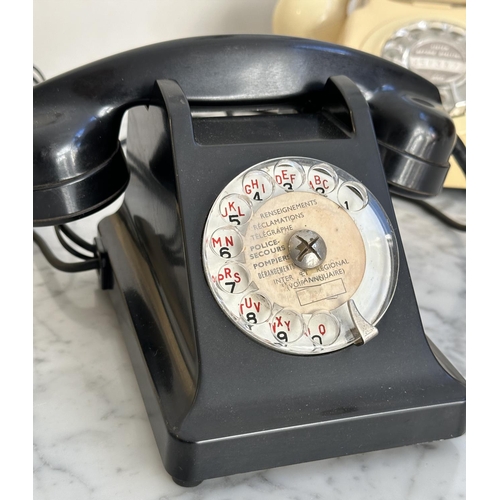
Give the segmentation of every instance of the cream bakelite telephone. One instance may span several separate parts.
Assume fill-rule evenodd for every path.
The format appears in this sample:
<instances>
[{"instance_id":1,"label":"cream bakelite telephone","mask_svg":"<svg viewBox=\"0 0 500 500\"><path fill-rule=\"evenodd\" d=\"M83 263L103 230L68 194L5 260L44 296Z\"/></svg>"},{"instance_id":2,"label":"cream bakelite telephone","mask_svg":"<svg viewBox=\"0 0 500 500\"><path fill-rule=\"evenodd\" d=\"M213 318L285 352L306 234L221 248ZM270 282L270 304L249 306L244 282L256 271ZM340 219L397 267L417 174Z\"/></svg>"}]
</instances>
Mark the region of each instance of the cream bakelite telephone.
<instances>
[{"instance_id":1,"label":"cream bakelite telephone","mask_svg":"<svg viewBox=\"0 0 500 500\"><path fill-rule=\"evenodd\" d=\"M273 17L273 32L282 35L299 36L337 43L382 57L405 67L428 79L440 89L443 105L453 118L457 132L464 144L466 140L466 0L365 0L350 2L346 0L278 0ZM465 188L466 181L464 174L452 157L451 168L443 186L451 188Z\"/></svg>"},{"instance_id":2,"label":"cream bakelite telephone","mask_svg":"<svg viewBox=\"0 0 500 500\"><path fill-rule=\"evenodd\" d=\"M145 47L104 59L34 86L34 226L55 226L71 237L65 224L100 210L126 191L120 210L100 221L91 259L71 265L56 261L38 236L33 236L46 256L59 269L71 272L97 268L101 287L109 291L123 328L125 338L164 465L177 483L190 487L212 477L458 436L465 431L465 381L424 335L389 191L420 199L439 194L449 168L449 156L458 156L454 123L442 106L439 91L431 82L386 60L348 48L305 39L269 36L225 36L179 40ZM124 111L129 111L126 155L117 137Z\"/></svg>"}]
</instances>

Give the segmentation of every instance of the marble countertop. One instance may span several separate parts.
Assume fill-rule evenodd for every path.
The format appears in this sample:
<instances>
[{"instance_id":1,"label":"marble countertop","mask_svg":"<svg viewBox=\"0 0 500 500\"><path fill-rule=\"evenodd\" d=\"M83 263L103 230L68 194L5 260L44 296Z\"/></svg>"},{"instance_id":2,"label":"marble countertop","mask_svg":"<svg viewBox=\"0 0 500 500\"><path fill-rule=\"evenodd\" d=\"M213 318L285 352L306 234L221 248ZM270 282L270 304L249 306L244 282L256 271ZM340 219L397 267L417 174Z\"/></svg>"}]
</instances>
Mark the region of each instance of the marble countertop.
<instances>
[{"instance_id":1,"label":"marble countertop","mask_svg":"<svg viewBox=\"0 0 500 500\"><path fill-rule=\"evenodd\" d=\"M205 481L197 488L185 489L176 485L164 470L115 314L107 293L99 290L95 272L66 274L53 269L34 244L33 256L34 272L34 496L35 500L131 499L136 500L199 499L210 500L261 499L306 500L313 499L428 500L465 498L466 436L448 440L290 466ZM466 235L447 226L407 200L395 199L394 203L426 333L465 377L465 279ZM447 190L432 202L460 220L465 218L465 192ZM120 200L105 210L70 226L89 241L96 233L97 222L119 206ZM60 248L51 228L41 228L40 232L60 257L71 261Z\"/></svg>"}]
</instances>

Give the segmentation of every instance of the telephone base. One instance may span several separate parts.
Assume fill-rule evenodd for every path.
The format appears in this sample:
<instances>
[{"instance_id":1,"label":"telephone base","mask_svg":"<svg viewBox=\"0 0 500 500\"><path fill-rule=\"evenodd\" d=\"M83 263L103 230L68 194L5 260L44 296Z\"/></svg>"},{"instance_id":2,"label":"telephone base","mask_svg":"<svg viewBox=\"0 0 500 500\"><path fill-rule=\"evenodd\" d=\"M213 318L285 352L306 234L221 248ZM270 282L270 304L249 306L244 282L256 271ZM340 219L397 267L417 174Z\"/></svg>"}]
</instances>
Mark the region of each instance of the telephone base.
<instances>
[{"instance_id":1,"label":"telephone base","mask_svg":"<svg viewBox=\"0 0 500 500\"><path fill-rule=\"evenodd\" d=\"M393 209L368 104L356 86L345 77L333 78L325 86L325 113L331 117L326 130L320 126L324 112L241 116L240 112L214 118L212 105L194 114L178 83L170 80L157 82L156 106L138 106L129 112L126 154L131 178L121 209L99 223L99 234L113 271L112 297L164 466L178 484L193 485L205 479L456 437L465 432L465 382L440 353L433 349L425 337ZM226 314L210 290L203 264L207 241L203 235L205 223L222 188L248 168L271 159L299 156L338 166L372 192L391 223L399 255L399 271L392 301L376 326L380 334L366 344L313 355L294 355L273 349L245 335ZM374 279L387 278L383 267L377 265Z\"/></svg>"},{"instance_id":2,"label":"telephone base","mask_svg":"<svg viewBox=\"0 0 500 500\"><path fill-rule=\"evenodd\" d=\"M170 360L160 374L155 364L165 344L172 340L167 332L157 329L163 320L154 307L162 300L156 287L144 287L144 283L153 283L149 266L134 241L125 209L103 220L99 226L101 236L112 261L114 270L114 286L110 293L123 333L165 469L177 484L187 487L194 486L207 479L313 461L457 437L465 432L465 380L431 342L428 347L424 333L408 326L406 334L411 331L418 342L407 339L407 346L414 351L407 372L392 373L390 384L381 367L389 373L400 363L391 364L390 358L398 358L397 349L384 361L379 360L382 353L376 339L362 347L351 346L346 352L354 355L351 376L347 376L344 394L324 393L300 407L291 399L284 403L290 410L283 414L283 426L276 426L274 402L263 399L258 403L259 395L252 395L253 403L248 407L236 408L230 404L220 412L210 407L210 401L199 397L191 402L194 406L179 416L180 399L173 386L170 370L175 372L174 360ZM371 361L374 377L358 376L366 370L367 357L360 366L355 359L357 355L370 349L370 344L374 350ZM315 360L277 353L289 366ZM260 351L264 358L271 351L238 334L237 339ZM189 429L189 419L197 413L202 417L196 421L195 432ZM336 373L333 357L328 369L327 377L334 377ZM395 297L396 309L404 306L405 298L403 293L401 298ZM299 400L304 400L301 388L297 388ZM233 378L237 378L239 369L236 363ZM254 417L259 419L259 429L255 428ZM326 358L337 352L319 358Z\"/></svg>"}]
</instances>

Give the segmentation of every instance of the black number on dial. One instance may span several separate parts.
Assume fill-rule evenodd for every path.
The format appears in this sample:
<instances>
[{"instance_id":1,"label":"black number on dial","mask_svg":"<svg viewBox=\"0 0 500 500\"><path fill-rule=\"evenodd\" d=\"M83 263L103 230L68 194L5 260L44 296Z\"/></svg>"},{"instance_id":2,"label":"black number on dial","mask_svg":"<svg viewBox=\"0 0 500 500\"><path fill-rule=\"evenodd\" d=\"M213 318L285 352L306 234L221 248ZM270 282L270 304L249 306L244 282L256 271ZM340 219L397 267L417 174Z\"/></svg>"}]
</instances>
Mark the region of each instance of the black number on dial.
<instances>
[{"instance_id":1,"label":"black number on dial","mask_svg":"<svg viewBox=\"0 0 500 500\"><path fill-rule=\"evenodd\" d=\"M224 258L231 258L231 254L228 248L226 247L222 247L219 252L220 256Z\"/></svg>"},{"instance_id":2,"label":"black number on dial","mask_svg":"<svg viewBox=\"0 0 500 500\"><path fill-rule=\"evenodd\" d=\"M246 319L248 323L252 323L255 324L257 323L257 319L255 314L254 312L250 312L246 314Z\"/></svg>"},{"instance_id":3,"label":"black number on dial","mask_svg":"<svg viewBox=\"0 0 500 500\"><path fill-rule=\"evenodd\" d=\"M279 331L276 335L277 339L283 342L287 342L288 341L288 337L285 331Z\"/></svg>"},{"instance_id":4,"label":"black number on dial","mask_svg":"<svg viewBox=\"0 0 500 500\"><path fill-rule=\"evenodd\" d=\"M229 220L231 223L236 222L237 225L240 225L241 223L239 219L237 214L231 214L233 215L229 215Z\"/></svg>"},{"instance_id":5,"label":"black number on dial","mask_svg":"<svg viewBox=\"0 0 500 500\"><path fill-rule=\"evenodd\" d=\"M318 335L314 335L312 338L313 340L319 344L323 344L321 336Z\"/></svg>"}]
</instances>

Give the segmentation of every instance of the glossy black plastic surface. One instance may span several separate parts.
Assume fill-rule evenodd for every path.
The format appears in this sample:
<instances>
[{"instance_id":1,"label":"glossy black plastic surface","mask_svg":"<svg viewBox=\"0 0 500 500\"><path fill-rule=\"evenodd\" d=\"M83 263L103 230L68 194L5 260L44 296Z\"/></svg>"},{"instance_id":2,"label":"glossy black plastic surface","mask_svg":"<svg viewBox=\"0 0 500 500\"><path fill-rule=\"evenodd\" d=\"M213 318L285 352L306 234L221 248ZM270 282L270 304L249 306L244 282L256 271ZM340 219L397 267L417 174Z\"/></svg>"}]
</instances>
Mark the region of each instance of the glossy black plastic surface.
<instances>
[{"instance_id":1,"label":"glossy black plastic surface","mask_svg":"<svg viewBox=\"0 0 500 500\"><path fill-rule=\"evenodd\" d=\"M144 104L153 104L152 91L156 80L166 78L178 81L191 104L222 104L226 102L273 102L278 104L300 94L312 94L321 89L330 76L345 75L355 82L368 100L372 100L380 93L419 97L413 103L418 121L407 124L405 135L386 133L391 126L399 130L400 123L384 119L385 109L374 108L383 124L384 140L390 140L391 155L386 156L385 166L390 176L395 173L394 183L405 191L404 179L412 178L407 192L424 196L438 194L442 185L442 174L455 141L452 122L441 109L439 92L430 82L385 60L348 48L306 39L255 35L208 37L172 41L141 48L110 57L49 80L34 87L33 190L34 226L59 224L88 215L114 200L125 189L128 179L128 170L119 150L118 133L123 113L132 107ZM426 165L424 182L419 183L419 176L407 175L415 158ZM450 121L444 128L433 128L434 118L428 122L426 115ZM392 101L391 118L399 108L397 99Z\"/></svg>"},{"instance_id":2,"label":"glossy black plastic surface","mask_svg":"<svg viewBox=\"0 0 500 500\"><path fill-rule=\"evenodd\" d=\"M347 132L344 136L325 136L324 130L306 140L292 140L289 129L298 126L293 115L285 116L279 127L286 132L281 140L279 132L272 140L242 142L257 117L233 120L230 116L209 123L217 137L216 127L241 129L233 132L240 142L200 144L196 142L190 105L180 86L175 81L160 81L154 98L165 106L138 107L129 114L128 155L131 178L121 210L102 221L98 229L114 270L114 286L111 292L163 462L178 484L194 484L208 478L325 458L453 437L465 432L465 387L462 379L437 360L425 338L367 104L355 85L344 77L330 81L324 95L336 96L324 112ZM335 164L363 182L382 204L394 227L400 254L400 270L395 297L378 326L380 334L366 345L317 356L294 356L275 351L255 342L238 330L219 308L207 285L202 264L202 236L207 215L214 201L227 182L255 163L282 156L305 156Z\"/></svg>"},{"instance_id":3,"label":"glossy black plastic surface","mask_svg":"<svg viewBox=\"0 0 500 500\"><path fill-rule=\"evenodd\" d=\"M448 116L444 114L441 107L417 94L401 93L392 90L377 92L370 100L371 113L387 178L393 190L399 194L420 198L439 194L449 169L449 157L455 143L456 134L454 125Z\"/></svg>"}]
</instances>

